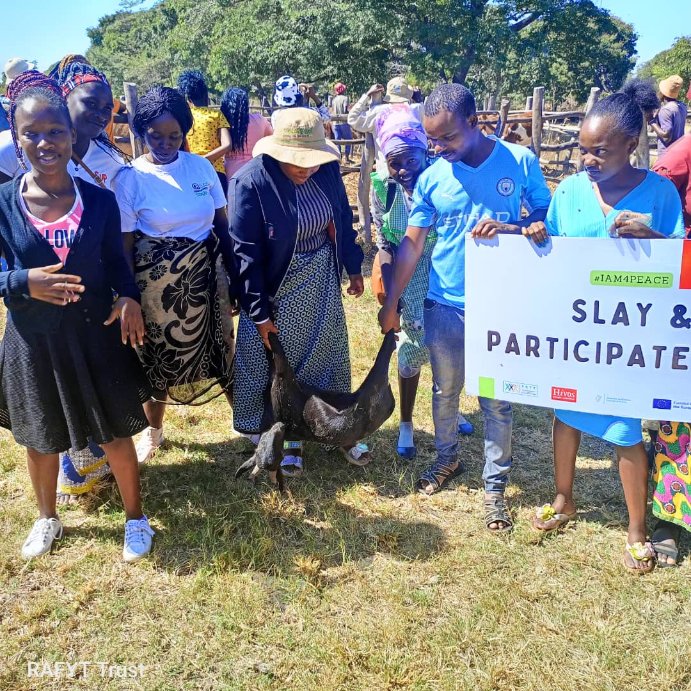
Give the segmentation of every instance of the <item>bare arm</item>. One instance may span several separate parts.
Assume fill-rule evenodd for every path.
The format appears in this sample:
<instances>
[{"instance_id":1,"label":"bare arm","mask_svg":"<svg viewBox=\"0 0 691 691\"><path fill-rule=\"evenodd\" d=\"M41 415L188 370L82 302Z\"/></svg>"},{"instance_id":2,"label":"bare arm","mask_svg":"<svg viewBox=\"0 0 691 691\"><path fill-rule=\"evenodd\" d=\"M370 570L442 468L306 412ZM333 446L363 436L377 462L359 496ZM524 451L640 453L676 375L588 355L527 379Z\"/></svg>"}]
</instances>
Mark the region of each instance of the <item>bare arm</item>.
<instances>
[{"instance_id":1,"label":"bare arm","mask_svg":"<svg viewBox=\"0 0 691 691\"><path fill-rule=\"evenodd\" d=\"M409 226L399 246L394 267L390 290L387 290L387 295L383 306L379 313L379 321L384 334L391 329L400 330L400 320L397 310L399 299L412 277L422 254L429 229L413 226Z\"/></svg>"},{"instance_id":2,"label":"bare arm","mask_svg":"<svg viewBox=\"0 0 691 691\"><path fill-rule=\"evenodd\" d=\"M207 153L204 157L211 162L215 161L225 154L231 147L230 129L224 127L218 129L218 134L220 142L220 146Z\"/></svg>"}]
</instances>

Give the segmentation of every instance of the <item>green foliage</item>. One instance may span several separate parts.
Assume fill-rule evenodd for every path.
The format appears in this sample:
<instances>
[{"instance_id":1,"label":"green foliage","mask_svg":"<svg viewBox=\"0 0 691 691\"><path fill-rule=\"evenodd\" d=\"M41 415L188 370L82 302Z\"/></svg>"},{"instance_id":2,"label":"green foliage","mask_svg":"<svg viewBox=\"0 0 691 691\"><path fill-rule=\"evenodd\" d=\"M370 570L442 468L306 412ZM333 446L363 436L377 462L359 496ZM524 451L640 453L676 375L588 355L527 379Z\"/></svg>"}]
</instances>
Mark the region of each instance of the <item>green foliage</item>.
<instances>
[{"instance_id":1,"label":"green foliage","mask_svg":"<svg viewBox=\"0 0 691 691\"><path fill-rule=\"evenodd\" d=\"M658 82L672 75L678 75L682 77L687 87L691 81L691 36L677 38L670 49L660 52L641 67L638 73L641 77L653 79Z\"/></svg>"},{"instance_id":2,"label":"green foliage","mask_svg":"<svg viewBox=\"0 0 691 691\"><path fill-rule=\"evenodd\" d=\"M526 95L540 82L554 98L584 99L592 85L617 88L631 68L636 38L632 28L595 6L591 0L331 0L325 3L313 0L162 0L148 10L122 11L104 18L88 33L93 43L87 55L117 83L123 80L136 81L143 89L156 82L172 84L182 69L196 68L206 72L210 87L218 93L230 84L268 88L279 75L288 73L328 89L337 79L345 82L353 93L365 90L369 84L403 73L428 88L442 81L468 82L478 95Z\"/></svg>"}]
</instances>

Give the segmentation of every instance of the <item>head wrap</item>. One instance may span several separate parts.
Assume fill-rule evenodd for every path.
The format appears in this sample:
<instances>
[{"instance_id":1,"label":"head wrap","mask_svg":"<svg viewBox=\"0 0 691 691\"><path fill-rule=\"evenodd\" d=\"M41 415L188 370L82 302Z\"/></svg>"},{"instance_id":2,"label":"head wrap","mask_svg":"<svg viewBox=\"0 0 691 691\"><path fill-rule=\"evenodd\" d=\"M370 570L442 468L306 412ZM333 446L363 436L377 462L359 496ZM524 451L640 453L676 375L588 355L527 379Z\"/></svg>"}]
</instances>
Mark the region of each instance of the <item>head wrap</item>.
<instances>
[{"instance_id":1,"label":"head wrap","mask_svg":"<svg viewBox=\"0 0 691 691\"><path fill-rule=\"evenodd\" d=\"M384 109L384 110L376 122L376 130L377 140L382 153L386 156L406 148L419 148L424 150L428 148L427 136L421 122L407 104L401 104Z\"/></svg>"},{"instance_id":2,"label":"head wrap","mask_svg":"<svg viewBox=\"0 0 691 691\"><path fill-rule=\"evenodd\" d=\"M340 95L346 92L346 85L341 82L337 82L334 86L334 90L337 95Z\"/></svg>"},{"instance_id":3,"label":"head wrap","mask_svg":"<svg viewBox=\"0 0 691 691\"><path fill-rule=\"evenodd\" d=\"M288 75L284 75L277 80L275 84L275 89L274 100L279 107L290 107L295 106L298 101L300 93L296 80L292 77Z\"/></svg>"},{"instance_id":4,"label":"head wrap","mask_svg":"<svg viewBox=\"0 0 691 691\"><path fill-rule=\"evenodd\" d=\"M58 81L62 89L62 93L65 98L77 87L90 82L100 82L110 89L110 85L105 75L94 67L86 63L72 62L67 65L64 70L60 70Z\"/></svg>"},{"instance_id":5,"label":"head wrap","mask_svg":"<svg viewBox=\"0 0 691 691\"><path fill-rule=\"evenodd\" d=\"M10 101L10 107L8 116L16 157L24 169L27 167L24 160L23 152L17 141L15 118L17 105L17 101L23 92L29 89L41 89L52 92L62 101L64 100L61 90L57 82L36 70L29 70L19 74L8 84L6 93Z\"/></svg>"},{"instance_id":6,"label":"head wrap","mask_svg":"<svg viewBox=\"0 0 691 691\"><path fill-rule=\"evenodd\" d=\"M60 76L71 64L75 63L90 64L85 56L78 54L67 54L59 61L53 64L46 73L50 77L60 82Z\"/></svg>"}]
</instances>

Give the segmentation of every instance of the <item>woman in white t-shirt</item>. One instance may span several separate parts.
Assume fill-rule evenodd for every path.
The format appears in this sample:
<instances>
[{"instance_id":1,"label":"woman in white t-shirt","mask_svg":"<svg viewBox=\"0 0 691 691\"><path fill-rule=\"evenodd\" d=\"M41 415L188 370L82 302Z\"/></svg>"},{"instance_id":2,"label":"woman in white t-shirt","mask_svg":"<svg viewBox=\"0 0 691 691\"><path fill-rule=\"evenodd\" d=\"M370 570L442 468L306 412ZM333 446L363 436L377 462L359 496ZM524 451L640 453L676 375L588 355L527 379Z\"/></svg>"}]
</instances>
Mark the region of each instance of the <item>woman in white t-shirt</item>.
<instances>
[{"instance_id":1,"label":"woman in white t-shirt","mask_svg":"<svg viewBox=\"0 0 691 691\"><path fill-rule=\"evenodd\" d=\"M233 331L227 307L222 308L223 294L228 294L228 278L216 269L216 259L220 253L226 266L232 271L232 250L225 207L225 196L213 166L203 157L180 150L193 122L189 107L178 91L167 87L155 87L140 98L133 120L134 131L145 140L149 152L137 159L117 177L114 188L121 212L126 254L132 258L137 282L141 292L147 342L139 351L155 397L144 406L150 426L144 433L137 446L138 460L144 463L151 458L163 441L162 425L166 401L169 397L178 402L188 403L220 384L224 392L229 390L232 378Z\"/></svg>"}]
</instances>

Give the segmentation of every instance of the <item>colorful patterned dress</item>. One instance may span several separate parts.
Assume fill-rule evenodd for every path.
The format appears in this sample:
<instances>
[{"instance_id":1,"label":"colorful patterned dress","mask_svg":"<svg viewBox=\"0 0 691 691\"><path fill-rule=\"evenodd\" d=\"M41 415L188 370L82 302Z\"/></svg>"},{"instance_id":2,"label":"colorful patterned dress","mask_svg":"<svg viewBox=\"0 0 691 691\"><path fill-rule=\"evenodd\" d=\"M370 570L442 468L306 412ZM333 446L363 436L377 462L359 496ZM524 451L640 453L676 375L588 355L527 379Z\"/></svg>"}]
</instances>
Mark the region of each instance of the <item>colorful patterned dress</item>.
<instances>
[{"instance_id":1,"label":"colorful patterned dress","mask_svg":"<svg viewBox=\"0 0 691 691\"><path fill-rule=\"evenodd\" d=\"M655 464L653 478L655 485L653 496L653 514L660 519L675 524L691 532L691 423L665 421L660 423L660 431L655 447Z\"/></svg>"},{"instance_id":2,"label":"colorful patterned dress","mask_svg":"<svg viewBox=\"0 0 691 691\"><path fill-rule=\"evenodd\" d=\"M411 279L402 296L401 328L407 337L398 350L398 361L399 373L404 377L414 376L429 359L429 353L424 343L423 304L428 291L431 257L437 237L436 230L429 230L422 255ZM381 236L378 240L378 246L390 247L394 255L407 229L410 206L410 200L401 186L396 183L396 190L392 205L382 216ZM373 181L373 187L383 206L386 204L387 186L377 179Z\"/></svg>"}]
</instances>

